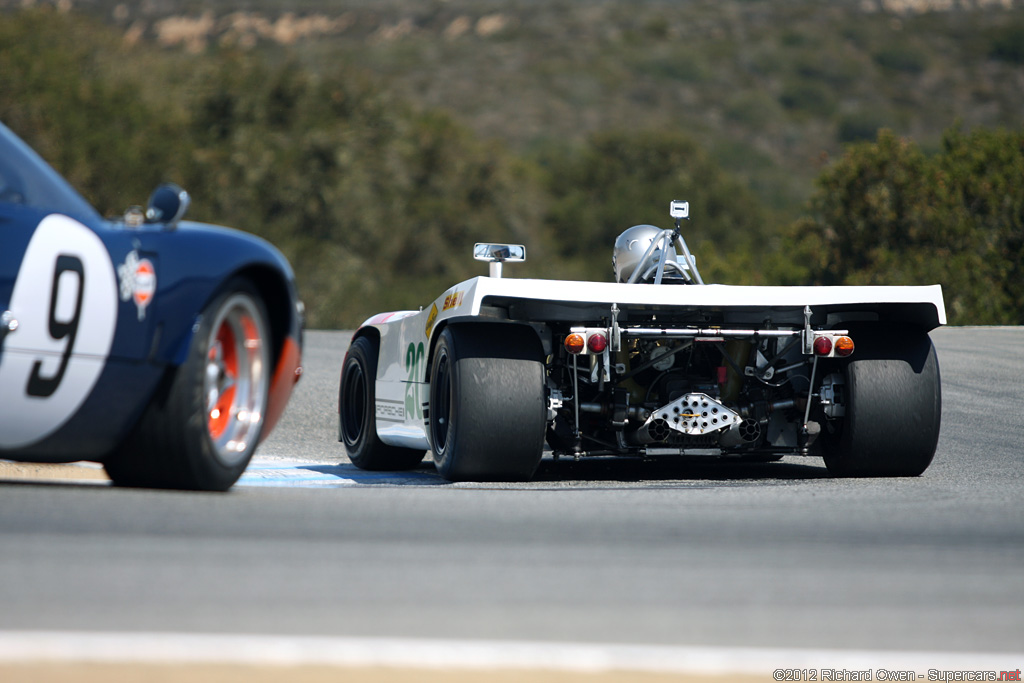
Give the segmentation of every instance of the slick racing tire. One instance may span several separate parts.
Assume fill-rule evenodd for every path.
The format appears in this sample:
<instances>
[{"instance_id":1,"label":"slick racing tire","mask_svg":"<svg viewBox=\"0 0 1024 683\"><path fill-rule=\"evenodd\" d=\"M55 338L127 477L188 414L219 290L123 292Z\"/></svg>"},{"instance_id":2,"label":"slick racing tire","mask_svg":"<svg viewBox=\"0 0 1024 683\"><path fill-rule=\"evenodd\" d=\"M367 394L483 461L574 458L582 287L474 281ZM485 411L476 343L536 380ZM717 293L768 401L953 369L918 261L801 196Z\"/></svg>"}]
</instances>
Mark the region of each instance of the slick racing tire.
<instances>
[{"instance_id":1,"label":"slick racing tire","mask_svg":"<svg viewBox=\"0 0 1024 683\"><path fill-rule=\"evenodd\" d=\"M927 333L911 328L883 329L870 327L863 330L850 330L857 346L854 357L845 367L845 415L836 426L827 424L823 434L826 438L825 464L830 474L842 477L897 476L920 476L933 460L939 436L941 417L941 393L939 367L934 347Z\"/></svg>"},{"instance_id":2,"label":"slick racing tire","mask_svg":"<svg viewBox=\"0 0 1024 683\"><path fill-rule=\"evenodd\" d=\"M378 362L379 344L376 339L365 336L353 341L344 359L339 389L339 440L344 444L348 457L355 466L365 470L386 471L408 470L418 466L426 451L392 446L383 443L378 437L375 424L375 382Z\"/></svg>"},{"instance_id":3,"label":"slick racing tire","mask_svg":"<svg viewBox=\"0 0 1024 683\"><path fill-rule=\"evenodd\" d=\"M431 369L429 428L434 462L440 476L452 481L524 481L532 477L542 457L547 411L542 347L536 334L530 327L507 324L489 325L452 325L443 330L435 347Z\"/></svg>"},{"instance_id":4,"label":"slick racing tire","mask_svg":"<svg viewBox=\"0 0 1024 683\"><path fill-rule=\"evenodd\" d=\"M229 489L245 470L260 440L266 412L272 368L271 343L267 311L256 288L247 279L237 278L227 283L201 313L185 362L168 377L147 408L139 425L123 446L103 464L115 485L221 491Z\"/></svg>"}]
</instances>

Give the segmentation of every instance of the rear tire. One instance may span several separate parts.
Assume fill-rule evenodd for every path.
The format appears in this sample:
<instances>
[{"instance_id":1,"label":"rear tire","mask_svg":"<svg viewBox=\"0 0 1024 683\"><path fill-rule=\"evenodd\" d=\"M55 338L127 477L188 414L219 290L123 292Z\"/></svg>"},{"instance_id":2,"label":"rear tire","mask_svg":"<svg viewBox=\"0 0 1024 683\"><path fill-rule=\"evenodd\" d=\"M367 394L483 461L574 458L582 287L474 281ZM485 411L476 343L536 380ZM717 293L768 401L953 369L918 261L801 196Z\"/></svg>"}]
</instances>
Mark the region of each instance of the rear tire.
<instances>
[{"instance_id":1,"label":"rear tire","mask_svg":"<svg viewBox=\"0 0 1024 683\"><path fill-rule=\"evenodd\" d=\"M499 325L449 326L442 331L434 351L431 374L429 426L434 461L440 476L453 481L522 481L531 479L541 459L547 418L543 354L537 334L527 326Z\"/></svg>"},{"instance_id":2,"label":"rear tire","mask_svg":"<svg viewBox=\"0 0 1024 683\"><path fill-rule=\"evenodd\" d=\"M231 487L245 470L261 438L267 406L272 365L270 331L266 309L255 287L243 277L228 282L217 296L203 309L186 359L152 400L134 434L103 464L114 485L223 491Z\"/></svg>"},{"instance_id":3,"label":"rear tire","mask_svg":"<svg viewBox=\"0 0 1024 683\"><path fill-rule=\"evenodd\" d=\"M825 463L831 475L842 477L897 476L919 476L931 463L937 446L941 420L941 390L939 368L934 347L927 333L913 329L888 329L870 328L864 331L850 331L858 346L854 358L845 367L845 414L837 429L823 433L829 453L825 455Z\"/></svg>"},{"instance_id":4,"label":"rear tire","mask_svg":"<svg viewBox=\"0 0 1024 683\"><path fill-rule=\"evenodd\" d=\"M379 342L365 335L353 341L344 359L339 389L339 439L344 445L349 458L353 464L361 469L375 471L395 471L413 469L422 461L425 451L393 446L383 443L376 432L376 410L375 387L379 350Z\"/></svg>"}]
</instances>

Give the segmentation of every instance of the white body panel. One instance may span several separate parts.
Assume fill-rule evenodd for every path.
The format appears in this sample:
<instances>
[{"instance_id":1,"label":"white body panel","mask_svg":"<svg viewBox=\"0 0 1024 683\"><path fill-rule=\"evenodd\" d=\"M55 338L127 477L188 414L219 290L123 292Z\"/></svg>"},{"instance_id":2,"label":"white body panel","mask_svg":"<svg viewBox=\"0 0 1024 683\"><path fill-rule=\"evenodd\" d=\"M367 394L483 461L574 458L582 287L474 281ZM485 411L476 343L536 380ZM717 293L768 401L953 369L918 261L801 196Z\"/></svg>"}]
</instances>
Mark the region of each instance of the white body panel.
<instances>
[{"instance_id":1,"label":"white body panel","mask_svg":"<svg viewBox=\"0 0 1024 683\"><path fill-rule=\"evenodd\" d=\"M376 424L381 440L391 445L422 449L429 449L425 419L430 388L426 381L432 343L445 320L481 315L487 303L521 304L530 310L526 317L515 316L522 322L541 322L551 319L570 320L573 310L585 311L599 305L603 311L615 304L626 313L631 307L725 311L725 317L735 316L737 323L761 323L767 316L781 314L796 318L807 307L829 311L829 325L840 324L847 310L872 311L889 307L912 315L917 323L929 330L946 322L941 286L877 286L797 287L705 285L663 285L477 277L453 286L422 310L380 314L367 320L360 328L372 327L379 331L381 341L376 383Z\"/></svg>"}]
</instances>

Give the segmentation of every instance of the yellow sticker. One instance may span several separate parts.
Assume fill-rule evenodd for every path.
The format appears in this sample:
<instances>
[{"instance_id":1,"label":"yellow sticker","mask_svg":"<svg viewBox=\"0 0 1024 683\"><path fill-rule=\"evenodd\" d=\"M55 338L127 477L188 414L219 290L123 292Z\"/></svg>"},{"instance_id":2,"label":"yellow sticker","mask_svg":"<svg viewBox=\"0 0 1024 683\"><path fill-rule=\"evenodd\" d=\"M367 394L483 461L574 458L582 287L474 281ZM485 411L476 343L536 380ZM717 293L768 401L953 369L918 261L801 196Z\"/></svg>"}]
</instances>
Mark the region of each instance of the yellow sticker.
<instances>
[{"instance_id":1,"label":"yellow sticker","mask_svg":"<svg viewBox=\"0 0 1024 683\"><path fill-rule=\"evenodd\" d=\"M429 339L438 314L438 310L436 304L432 304L432 305L427 321L425 329L425 336Z\"/></svg>"},{"instance_id":2,"label":"yellow sticker","mask_svg":"<svg viewBox=\"0 0 1024 683\"><path fill-rule=\"evenodd\" d=\"M444 303L443 310L448 310L461 305L463 297L463 292L459 291L447 296Z\"/></svg>"}]
</instances>

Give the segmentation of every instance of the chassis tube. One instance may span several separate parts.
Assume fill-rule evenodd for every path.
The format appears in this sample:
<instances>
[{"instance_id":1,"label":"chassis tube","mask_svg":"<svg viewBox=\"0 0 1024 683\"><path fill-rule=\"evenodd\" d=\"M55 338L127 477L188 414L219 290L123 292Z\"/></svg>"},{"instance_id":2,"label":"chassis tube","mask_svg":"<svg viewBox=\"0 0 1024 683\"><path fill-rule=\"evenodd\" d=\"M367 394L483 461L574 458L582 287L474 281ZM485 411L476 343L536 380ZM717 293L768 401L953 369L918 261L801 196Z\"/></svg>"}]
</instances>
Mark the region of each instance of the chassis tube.
<instances>
[{"instance_id":1,"label":"chassis tube","mask_svg":"<svg viewBox=\"0 0 1024 683\"><path fill-rule=\"evenodd\" d=\"M797 337L802 334L802 330L767 330L745 329L700 328L680 329L651 328L621 328L621 336L640 338L698 338L702 337L719 338L725 337L744 338L754 337L771 338L778 338ZM845 334L845 331L828 331L832 334Z\"/></svg>"}]
</instances>

